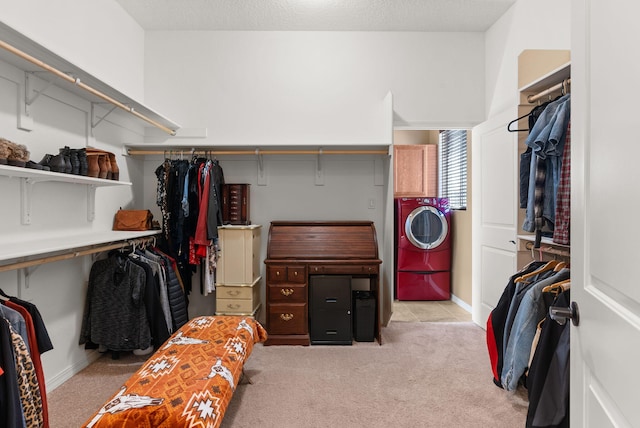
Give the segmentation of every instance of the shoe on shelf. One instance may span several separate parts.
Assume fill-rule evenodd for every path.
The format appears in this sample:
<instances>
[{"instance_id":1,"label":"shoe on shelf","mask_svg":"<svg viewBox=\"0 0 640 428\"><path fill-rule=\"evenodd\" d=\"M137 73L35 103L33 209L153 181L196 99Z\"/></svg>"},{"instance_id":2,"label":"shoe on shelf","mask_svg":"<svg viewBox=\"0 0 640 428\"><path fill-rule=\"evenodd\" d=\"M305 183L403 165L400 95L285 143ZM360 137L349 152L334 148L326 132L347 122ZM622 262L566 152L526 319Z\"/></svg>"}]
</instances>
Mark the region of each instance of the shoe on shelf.
<instances>
[{"instance_id":1,"label":"shoe on shelf","mask_svg":"<svg viewBox=\"0 0 640 428\"><path fill-rule=\"evenodd\" d=\"M79 165L78 170L78 174L83 176L87 176L88 172L88 162L87 158L86 149L84 148L80 148L82 149L71 149L72 155L73 157L73 152L77 156Z\"/></svg>"},{"instance_id":2,"label":"shoe on shelf","mask_svg":"<svg viewBox=\"0 0 640 428\"><path fill-rule=\"evenodd\" d=\"M59 149L59 155L62 156L65 163L65 168L64 173L71 174L73 169L70 156L70 148L67 146L64 147Z\"/></svg>"},{"instance_id":3,"label":"shoe on shelf","mask_svg":"<svg viewBox=\"0 0 640 428\"><path fill-rule=\"evenodd\" d=\"M49 170L53 172L64 173L66 172L66 163L63 156L59 155L45 154L41 161L37 163L43 167L43 169Z\"/></svg>"},{"instance_id":4,"label":"shoe on shelf","mask_svg":"<svg viewBox=\"0 0 640 428\"><path fill-rule=\"evenodd\" d=\"M98 178L100 174L99 157L99 153L87 153L87 177L93 177Z\"/></svg>"},{"instance_id":5,"label":"shoe on shelf","mask_svg":"<svg viewBox=\"0 0 640 428\"><path fill-rule=\"evenodd\" d=\"M8 157L10 153L9 146L9 141L3 138L0 138L0 165L7 165L8 163Z\"/></svg>"},{"instance_id":6,"label":"shoe on shelf","mask_svg":"<svg viewBox=\"0 0 640 428\"><path fill-rule=\"evenodd\" d=\"M7 144L9 152L7 158L8 165L21 167L25 167L29 159L30 153L25 145L18 144L5 140L9 144Z\"/></svg>"},{"instance_id":7,"label":"shoe on shelf","mask_svg":"<svg viewBox=\"0 0 640 428\"><path fill-rule=\"evenodd\" d=\"M45 167L38 163L32 162L34 161L28 160L30 161L26 162L26 168L34 169L39 170L45 170ZM47 172L49 169L48 165L46 168Z\"/></svg>"},{"instance_id":8,"label":"shoe on shelf","mask_svg":"<svg viewBox=\"0 0 640 428\"><path fill-rule=\"evenodd\" d=\"M98 149L92 148L87 148L86 151L88 158L92 156L98 156L99 165L100 169L100 178L103 178L113 180L119 180L119 167L118 167L115 154L113 153Z\"/></svg>"}]
</instances>

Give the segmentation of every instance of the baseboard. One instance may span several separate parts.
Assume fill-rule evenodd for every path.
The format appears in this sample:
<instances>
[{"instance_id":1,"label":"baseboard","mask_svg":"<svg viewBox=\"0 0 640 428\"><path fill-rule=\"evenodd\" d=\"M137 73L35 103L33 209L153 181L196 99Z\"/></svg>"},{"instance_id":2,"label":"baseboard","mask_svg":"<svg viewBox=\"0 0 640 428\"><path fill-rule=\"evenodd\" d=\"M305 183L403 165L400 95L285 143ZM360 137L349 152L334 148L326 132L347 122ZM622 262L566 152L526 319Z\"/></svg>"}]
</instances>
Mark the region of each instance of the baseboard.
<instances>
[{"instance_id":1,"label":"baseboard","mask_svg":"<svg viewBox=\"0 0 640 428\"><path fill-rule=\"evenodd\" d=\"M472 309L471 305L468 304L459 298L452 294L451 297L451 301L470 313L472 313Z\"/></svg>"},{"instance_id":2,"label":"baseboard","mask_svg":"<svg viewBox=\"0 0 640 428\"><path fill-rule=\"evenodd\" d=\"M86 353L86 360L77 362L50 379L46 379L46 388L48 393L54 390L65 382L88 366L99 358L101 355L97 350L93 350Z\"/></svg>"}]
</instances>

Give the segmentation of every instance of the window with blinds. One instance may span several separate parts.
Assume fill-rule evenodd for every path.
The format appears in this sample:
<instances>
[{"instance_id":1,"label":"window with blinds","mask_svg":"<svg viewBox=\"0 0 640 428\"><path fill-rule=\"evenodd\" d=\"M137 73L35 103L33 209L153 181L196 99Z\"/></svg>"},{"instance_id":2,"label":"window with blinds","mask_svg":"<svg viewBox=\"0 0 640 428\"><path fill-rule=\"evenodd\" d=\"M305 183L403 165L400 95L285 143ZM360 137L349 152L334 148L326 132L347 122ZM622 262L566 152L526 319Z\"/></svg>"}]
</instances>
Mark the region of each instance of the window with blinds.
<instances>
[{"instance_id":1,"label":"window with blinds","mask_svg":"<svg viewBox=\"0 0 640 428\"><path fill-rule=\"evenodd\" d=\"M452 209L465 210L467 205L467 130L445 130L440 132L439 137L439 146L440 168L439 192L440 196L448 198Z\"/></svg>"}]
</instances>

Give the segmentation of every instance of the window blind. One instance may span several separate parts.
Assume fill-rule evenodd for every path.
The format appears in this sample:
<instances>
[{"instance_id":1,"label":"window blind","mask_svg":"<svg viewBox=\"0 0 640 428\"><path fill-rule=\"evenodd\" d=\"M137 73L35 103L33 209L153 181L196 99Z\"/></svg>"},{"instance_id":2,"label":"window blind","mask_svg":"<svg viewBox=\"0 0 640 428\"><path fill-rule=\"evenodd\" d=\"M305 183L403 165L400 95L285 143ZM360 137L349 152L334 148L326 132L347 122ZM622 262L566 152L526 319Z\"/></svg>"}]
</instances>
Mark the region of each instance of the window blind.
<instances>
[{"instance_id":1,"label":"window blind","mask_svg":"<svg viewBox=\"0 0 640 428\"><path fill-rule=\"evenodd\" d=\"M440 169L440 187L439 192L440 196L448 198L452 209L466 209L467 203L467 130L445 130L440 132L439 137Z\"/></svg>"}]
</instances>

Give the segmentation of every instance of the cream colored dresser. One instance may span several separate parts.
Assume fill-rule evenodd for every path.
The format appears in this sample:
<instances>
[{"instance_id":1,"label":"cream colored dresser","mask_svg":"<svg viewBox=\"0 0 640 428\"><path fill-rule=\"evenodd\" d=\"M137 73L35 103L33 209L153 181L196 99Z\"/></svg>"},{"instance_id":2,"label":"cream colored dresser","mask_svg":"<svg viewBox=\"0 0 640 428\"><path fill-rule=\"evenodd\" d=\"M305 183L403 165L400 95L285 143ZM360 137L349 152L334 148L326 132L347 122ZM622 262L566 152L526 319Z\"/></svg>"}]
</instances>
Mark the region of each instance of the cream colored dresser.
<instances>
[{"instance_id":1,"label":"cream colored dresser","mask_svg":"<svg viewBox=\"0 0 640 428\"><path fill-rule=\"evenodd\" d=\"M220 251L218 255L216 277L216 315L249 315L255 318L261 306L260 293L262 279L260 272L261 225L227 225L218 227Z\"/></svg>"}]
</instances>

